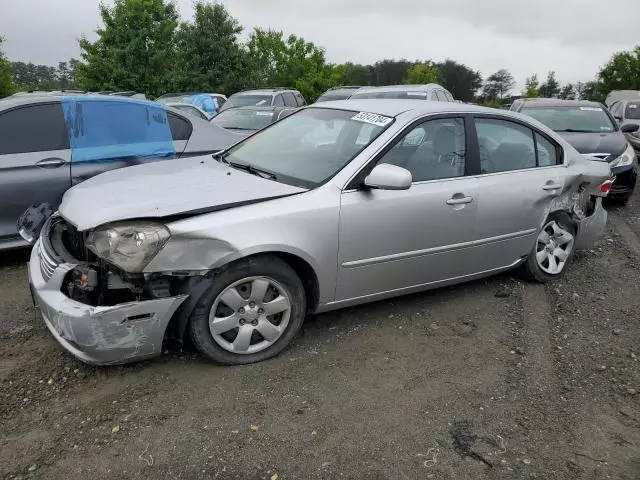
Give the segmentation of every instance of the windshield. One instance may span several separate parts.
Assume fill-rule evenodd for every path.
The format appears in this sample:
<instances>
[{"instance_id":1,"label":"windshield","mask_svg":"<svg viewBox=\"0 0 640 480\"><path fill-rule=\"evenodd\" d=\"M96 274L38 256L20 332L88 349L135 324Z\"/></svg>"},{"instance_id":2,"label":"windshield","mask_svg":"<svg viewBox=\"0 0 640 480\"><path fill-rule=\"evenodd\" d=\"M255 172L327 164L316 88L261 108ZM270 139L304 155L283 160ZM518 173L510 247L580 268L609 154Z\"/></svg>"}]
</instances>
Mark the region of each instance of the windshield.
<instances>
[{"instance_id":1,"label":"windshield","mask_svg":"<svg viewBox=\"0 0 640 480\"><path fill-rule=\"evenodd\" d=\"M640 119L640 102L629 102L627 105L625 112L625 119Z\"/></svg>"},{"instance_id":2,"label":"windshield","mask_svg":"<svg viewBox=\"0 0 640 480\"><path fill-rule=\"evenodd\" d=\"M234 107L260 105L267 106L271 105L271 95L247 94L240 95L234 95L230 97L224 105L222 109L226 109Z\"/></svg>"},{"instance_id":3,"label":"windshield","mask_svg":"<svg viewBox=\"0 0 640 480\"><path fill-rule=\"evenodd\" d=\"M320 96L316 101L317 102L341 100L349 99L353 95L354 91L346 89L344 90L337 90L328 92Z\"/></svg>"},{"instance_id":4,"label":"windshield","mask_svg":"<svg viewBox=\"0 0 640 480\"><path fill-rule=\"evenodd\" d=\"M601 107L577 106L559 107L524 107L521 112L530 116L544 124L553 130L559 132L572 132L601 133L612 132L616 130L614 125L610 118Z\"/></svg>"},{"instance_id":5,"label":"windshield","mask_svg":"<svg viewBox=\"0 0 640 480\"><path fill-rule=\"evenodd\" d=\"M274 175L277 181L307 188L314 188L322 184L338 172L385 130L393 122L392 118L370 113L320 108L310 108L295 113L251 137L229 150L225 156L225 160L232 163L247 164Z\"/></svg>"},{"instance_id":6,"label":"windshield","mask_svg":"<svg viewBox=\"0 0 640 480\"><path fill-rule=\"evenodd\" d=\"M395 90L388 90L386 91L374 91L358 93L358 92L355 93L349 98L354 99L374 99L378 98L397 99L418 99L427 100L427 92L423 91Z\"/></svg>"},{"instance_id":7,"label":"windshield","mask_svg":"<svg viewBox=\"0 0 640 480\"><path fill-rule=\"evenodd\" d=\"M224 128L232 129L253 130L258 130L263 128L273 122L275 113L274 111L253 110L243 109L230 109L222 112L212 119L212 122Z\"/></svg>"}]
</instances>

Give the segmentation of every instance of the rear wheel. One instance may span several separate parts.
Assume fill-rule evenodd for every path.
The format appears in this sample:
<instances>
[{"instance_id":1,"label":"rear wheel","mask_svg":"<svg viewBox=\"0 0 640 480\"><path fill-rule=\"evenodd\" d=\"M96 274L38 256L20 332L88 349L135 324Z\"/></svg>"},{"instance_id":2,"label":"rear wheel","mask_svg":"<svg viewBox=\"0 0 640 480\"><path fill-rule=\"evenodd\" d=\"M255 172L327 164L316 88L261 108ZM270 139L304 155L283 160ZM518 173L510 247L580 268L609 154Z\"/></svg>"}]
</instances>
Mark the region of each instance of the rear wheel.
<instances>
[{"instance_id":1,"label":"rear wheel","mask_svg":"<svg viewBox=\"0 0 640 480\"><path fill-rule=\"evenodd\" d=\"M265 256L243 260L223 270L212 278L211 288L199 301L191 318L190 329L193 342L202 353L217 363L232 365L252 363L277 355L291 342L301 328L306 312L305 292L300 279L289 265L278 258Z\"/></svg>"},{"instance_id":2,"label":"rear wheel","mask_svg":"<svg viewBox=\"0 0 640 480\"><path fill-rule=\"evenodd\" d=\"M531 279L543 283L549 280L557 278L563 275L574 253L575 235L575 228L565 214L557 214L549 217L539 233L535 244L524 265L525 274Z\"/></svg>"}]
</instances>

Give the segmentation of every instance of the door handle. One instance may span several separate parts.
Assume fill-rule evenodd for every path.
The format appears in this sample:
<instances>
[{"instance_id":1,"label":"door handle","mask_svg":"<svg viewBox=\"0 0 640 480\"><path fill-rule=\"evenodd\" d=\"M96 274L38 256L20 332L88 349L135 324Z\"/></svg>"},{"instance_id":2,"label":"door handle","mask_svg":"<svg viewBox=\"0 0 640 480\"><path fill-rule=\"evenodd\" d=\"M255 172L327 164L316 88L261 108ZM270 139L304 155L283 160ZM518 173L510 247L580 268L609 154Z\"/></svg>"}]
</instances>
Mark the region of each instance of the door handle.
<instances>
[{"instance_id":1,"label":"door handle","mask_svg":"<svg viewBox=\"0 0 640 480\"><path fill-rule=\"evenodd\" d=\"M541 188L546 191L558 190L558 189L562 188L562 185L557 183L547 183Z\"/></svg>"},{"instance_id":2,"label":"door handle","mask_svg":"<svg viewBox=\"0 0 640 480\"><path fill-rule=\"evenodd\" d=\"M58 158L47 158L37 162L36 165L41 168L57 168L62 166L66 164L67 163L64 159Z\"/></svg>"},{"instance_id":3,"label":"door handle","mask_svg":"<svg viewBox=\"0 0 640 480\"><path fill-rule=\"evenodd\" d=\"M471 203L474 199L471 197L459 197L455 196L445 202L448 205L458 205Z\"/></svg>"}]
</instances>

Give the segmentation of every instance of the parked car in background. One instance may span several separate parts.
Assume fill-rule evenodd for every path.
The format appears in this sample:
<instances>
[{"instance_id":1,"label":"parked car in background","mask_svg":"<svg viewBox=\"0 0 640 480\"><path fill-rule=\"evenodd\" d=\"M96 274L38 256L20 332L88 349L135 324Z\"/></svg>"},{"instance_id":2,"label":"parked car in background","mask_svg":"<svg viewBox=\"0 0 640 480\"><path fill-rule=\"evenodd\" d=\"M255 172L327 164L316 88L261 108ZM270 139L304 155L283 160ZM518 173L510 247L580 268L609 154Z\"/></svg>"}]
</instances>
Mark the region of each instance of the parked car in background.
<instances>
[{"instance_id":1,"label":"parked car in background","mask_svg":"<svg viewBox=\"0 0 640 480\"><path fill-rule=\"evenodd\" d=\"M165 103L166 106L180 111L187 114L203 120L209 121L213 116L204 111L195 105L188 103Z\"/></svg>"},{"instance_id":2,"label":"parked car in background","mask_svg":"<svg viewBox=\"0 0 640 480\"><path fill-rule=\"evenodd\" d=\"M325 101L344 100L348 99L358 90L364 87L356 86L338 86L329 89L320 96L316 101L316 103Z\"/></svg>"},{"instance_id":3,"label":"parked car in background","mask_svg":"<svg viewBox=\"0 0 640 480\"><path fill-rule=\"evenodd\" d=\"M227 98L225 95L214 93L191 92L189 93L167 93L157 98L156 101L164 104L173 103L185 103L194 105L211 116L216 114L226 102Z\"/></svg>"},{"instance_id":4,"label":"parked car in background","mask_svg":"<svg viewBox=\"0 0 640 480\"><path fill-rule=\"evenodd\" d=\"M352 94L351 99L378 99L382 98L393 99L407 99L454 102L452 94L443 87L437 84L425 84L423 85L395 85L375 87L365 87L358 90Z\"/></svg>"},{"instance_id":5,"label":"parked car in background","mask_svg":"<svg viewBox=\"0 0 640 480\"><path fill-rule=\"evenodd\" d=\"M296 108L284 107L245 106L228 109L221 112L210 120L215 124L230 131L247 136L294 112Z\"/></svg>"},{"instance_id":6,"label":"parked car in background","mask_svg":"<svg viewBox=\"0 0 640 480\"><path fill-rule=\"evenodd\" d=\"M634 149L630 146L624 134L638 131L638 125L630 125L619 127L607 109L601 103L579 100L541 99L525 99L514 102L513 108L536 119L562 136L581 153L609 164L616 178L609 196L620 203L626 203L633 193L636 183L638 164Z\"/></svg>"},{"instance_id":7,"label":"parked car in background","mask_svg":"<svg viewBox=\"0 0 640 480\"><path fill-rule=\"evenodd\" d=\"M276 87L278 88L267 88L248 90L232 94L221 109L223 111L232 108L244 106L269 106L297 108L306 105L306 101L299 91L291 89Z\"/></svg>"},{"instance_id":8,"label":"parked car in background","mask_svg":"<svg viewBox=\"0 0 640 480\"><path fill-rule=\"evenodd\" d=\"M609 109L616 101L623 100L640 100L640 91L634 90L612 90L607 96L605 100L605 104Z\"/></svg>"},{"instance_id":9,"label":"parked car in background","mask_svg":"<svg viewBox=\"0 0 640 480\"><path fill-rule=\"evenodd\" d=\"M216 152L237 142L240 137L210 123L148 101L105 95L58 96L50 95L42 96L26 95L0 100L0 249L25 246L16 229L16 220L29 205L46 202L56 209L66 189L104 171L147 162ZM131 192L129 202L135 202L136 192Z\"/></svg>"},{"instance_id":10,"label":"parked car in background","mask_svg":"<svg viewBox=\"0 0 640 480\"><path fill-rule=\"evenodd\" d=\"M275 356L293 341L308 313L321 312L475 279L517 267L541 283L563 275L576 249L588 246L605 227L606 217L601 201L611 185L609 164L587 160L559 135L524 115L455 103L396 100L349 100L315 105L300 110L217 155L137 166L102 174L70 189L56 214L48 219L41 230L26 227L28 237L40 235L30 257L29 276L35 301L54 338L84 362L99 364L124 363L160 355L165 336L180 340L189 337L204 356L223 364L247 364ZM333 132L331 139L316 132Z\"/></svg>"},{"instance_id":11,"label":"parked car in background","mask_svg":"<svg viewBox=\"0 0 640 480\"><path fill-rule=\"evenodd\" d=\"M609 110L621 129L630 129L624 125L638 125L640 128L640 97L635 97L638 99L632 100L618 100L613 102L609 108ZM634 148L637 154L640 154L640 130L633 131L629 131L625 133L627 140Z\"/></svg>"}]
</instances>

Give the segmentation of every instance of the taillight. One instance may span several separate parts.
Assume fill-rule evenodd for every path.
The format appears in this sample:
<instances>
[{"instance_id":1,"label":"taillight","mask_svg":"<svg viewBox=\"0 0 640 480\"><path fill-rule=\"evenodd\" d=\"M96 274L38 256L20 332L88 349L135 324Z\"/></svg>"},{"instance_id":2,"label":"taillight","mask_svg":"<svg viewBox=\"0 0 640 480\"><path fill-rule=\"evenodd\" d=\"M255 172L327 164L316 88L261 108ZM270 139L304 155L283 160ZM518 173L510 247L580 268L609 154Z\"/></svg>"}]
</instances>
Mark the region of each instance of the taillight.
<instances>
[{"instance_id":1,"label":"taillight","mask_svg":"<svg viewBox=\"0 0 640 480\"><path fill-rule=\"evenodd\" d=\"M613 180L607 180L600 185L600 192L604 194L608 194L611 190L613 185Z\"/></svg>"}]
</instances>

